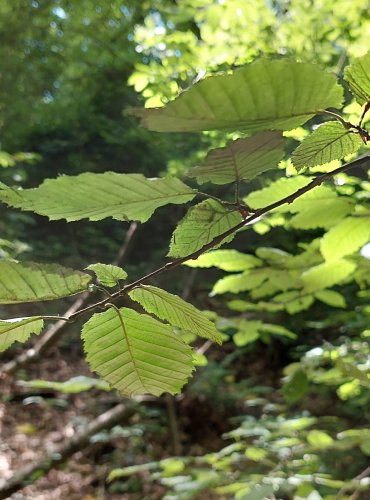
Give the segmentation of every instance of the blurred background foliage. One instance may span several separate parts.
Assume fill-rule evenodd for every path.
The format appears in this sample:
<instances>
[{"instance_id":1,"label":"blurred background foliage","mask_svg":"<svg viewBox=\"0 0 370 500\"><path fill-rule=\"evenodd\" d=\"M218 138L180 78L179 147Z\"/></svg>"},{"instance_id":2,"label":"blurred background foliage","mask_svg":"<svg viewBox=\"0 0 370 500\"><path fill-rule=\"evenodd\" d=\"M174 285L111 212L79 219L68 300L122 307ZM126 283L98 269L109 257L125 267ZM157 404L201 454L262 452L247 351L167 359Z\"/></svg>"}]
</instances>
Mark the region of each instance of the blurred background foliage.
<instances>
[{"instance_id":1,"label":"blurred background foliage","mask_svg":"<svg viewBox=\"0 0 370 500\"><path fill-rule=\"evenodd\" d=\"M370 423L369 262L364 251L356 275L313 300L291 295L277 307L271 295L284 290L257 287L209 295L216 281L225 277L220 269L194 270L183 268L157 281L176 293L184 293L212 316L216 314L226 342L222 348L199 345L199 371L182 396L174 402L176 426L171 425L171 406L165 398L142 405L130 424L96 435L83 455L96 477L83 491L92 498L186 498L301 499L369 498ZM289 57L317 63L341 77L350 59L365 54L370 48L370 4L361 0L180 0L127 1L3 0L0 4L0 180L9 185L37 186L43 179L89 171L140 172L149 177L183 173L203 158L207 147L219 145L226 139L215 133L195 134L157 134L141 129L127 111L134 106L160 106L205 75L234 68L258 57ZM17 374L27 385L8 385L3 397L16 421L8 422L9 434L36 436L41 450L48 438L33 419L30 408L52 415L67 414L60 425L82 425L87 415L94 416L118 397L90 380L49 386L83 373L89 374L81 359L74 328L67 333L50 359ZM81 268L92 262L112 262L129 227L112 220L96 223L50 223L43 217L2 208L0 227L0 257L57 262ZM238 237L233 247L261 258L268 274L281 284L291 254L306 251L313 263L319 250L314 240L323 234L322 227L307 228L292 220L292 214L274 213ZM173 228L184 212L177 206L170 211L162 210L138 233L125 266L134 279L163 261ZM368 199L369 183L364 170L346 176L334 187L336 193L364 206ZM282 164L281 169L256 180L243 195L293 171L290 164ZM348 92L345 111L349 118L360 115ZM294 131L290 136L299 142L315 123L313 119L306 128ZM18 446L11 440L3 449L5 456ZM35 378L49 378L49 382L31 382ZM20 352L16 346L5 358ZM10 468L20 466L15 459Z\"/></svg>"}]
</instances>

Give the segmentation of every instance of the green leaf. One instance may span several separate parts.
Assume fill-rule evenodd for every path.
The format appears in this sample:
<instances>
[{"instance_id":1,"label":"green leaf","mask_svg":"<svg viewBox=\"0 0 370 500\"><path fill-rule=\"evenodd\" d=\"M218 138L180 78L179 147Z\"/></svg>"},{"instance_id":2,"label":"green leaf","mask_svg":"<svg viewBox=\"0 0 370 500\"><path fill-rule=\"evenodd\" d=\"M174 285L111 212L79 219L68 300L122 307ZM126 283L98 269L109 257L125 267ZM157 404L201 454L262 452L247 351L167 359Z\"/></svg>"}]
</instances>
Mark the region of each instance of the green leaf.
<instances>
[{"instance_id":1,"label":"green leaf","mask_svg":"<svg viewBox=\"0 0 370 500\"><path fill-rule=\"evenodd\" d=\"M354 63L346 67L344 73L344 79L348 82L349 86L357 101L361 104L370 101L370 51L367 54L355 60Z\"/></svg>"},{"instance_id":2,"label":"green leaf","mask_svg":"<svg viewBox=\"0 0 370 500\"><path fill-rule=\"evenodd\" d=\"M196 191L187 186L177 178L149 179L140 174L122 174L111 172L106 172L102 174L86 173L75 176L62 176L55 179L48 179L37 188L21 190L14 190L1 183L0 188L0 200L13 207L31 211L47 216L51 220L65 219L69 222L87 218L94 222L109 217L119 220L136 220L142 222L146 222L157 208L167 204L181 204L190 201L195 195Z\"/></svg>"},{"instance_id":3,"label":"green leaf","mask_svg":"<svg viewBox=\"0 0 370 500\"><path fill-rule=\"evenodd\" d=\"M0 320L0 352L4 351L12 345L15 341L22 342L26 342L32 333L38 334L42 331L44 324L43 318L38 317L27 317L23 318L17 318L6 320Z\"/></svg>"},{"instance_id":4,"label":"green leaf","mask_svg":"<svg viewBox=\"0 0 370 500\"><path fill-rule=\"evenodd\" d=\"M282 392L285 399L288 403L293 404L301 400L303 396L307 393L309 386L307 377L305 373L302 369L297 369L299 370L294 371L293 375L288 378L284 383L282 387Z\"/></svg>"},{"instance_id":5,"label":"green leaf","mask_svg":"<svg viewBox=\"0 0 370 500\"><path fill-rule=\"evenodd\" d=\"M356 268L356 264L350 261L343 259L335 261L327 262L311 268L302 274L302 280L304 284L306 292L310 292L324 289L330 287L343 281L351 275Z\"/></svg>"},{"instance_id":6,"label":"green leaf","mask_svg":"<svg viewBox=\"0 0 370 500\"><path fill-rule=\"evenodd\" d=\"M301 176L295 176L297 177L286 178L282 178L274 182L269 186L260 190L250 193L243 201L249 206L256 209L266 206L294 193L299 189L307 185L311 182L312 178ZM287 204L278 208L279 212L289 212L291 207Z\"/></svg>"},{"instance_id":7,"label":"green leaf","mask_svg":"<svg viewBox=\"0 0 370 500\"><path fill-rule=\"evenodd\" d=\"M9 304L47 300L52 300L76 294L86 290L91 280L90 275L54 264L22 263L14 261L0 260L0 303L5 304Z\"/></svg>"},{"instance_id":8,"label":"green leaf","mask_svg":"<svg viewBox=\"0 0 370 500\"><path fill-rule=\"evenodd\" d=\"M237 181L252 179L269 169L276 168L279 162L284 156L282 133L277 132L264 132L251 137L236 140L229 143L226 147L214 149L209 152L203 165L192 168L187 175L190 177L196 177L198 182L202 184L209 181L215 184L225 184Z\"/></svg>"},{"instance_id":9,"label":"green leaf","mask_svg":"<svg viewBox=\"0 0 370 500\"><path fill-rule=\"evenodd\" d=\"M68 394L75 394L93 389L109 391L110 387L108 383L102 380L84 376L75 376L63 382L57 382L37 379L29 381L19 381L18 384L24 387L39 389L49 389Z\"/></svg>"},{"instance_id":10,"label":"green leaf","mask_svg":"<svg viewBox=\"0 0 370 500\"><path fill-rule=\"evenodd\" d=\"M135 110L134 113L141 118L141 124L151 130L173 132L179 131L192 132L207 130L220 130L229 131L242 130L250 134L262 130L289 130L304 123L318 112L330 107L341 107L343 90L336 82L335 76L327 73L315 65L287 60L271 60L261 59L226 75L219 75L208 78L196 84L173 101L162 108L144 109Z\"/></svg>"},{"instance_id":11,"label":"green leaf","mask_svg":"<svg viewBox=\"0 0 370 500\"><path fill-rule=\"evenodd\" d=\"M332 228L325 234L321 240L321 252L327 262L335 261L358 250L370 240L370 217L348 217Z\"/></svg>"},{"instance_id":12,"label":"green leaf","mask_svg":"<svg viewBox=\"0 0 370 500\"><path fill-rule=\"evenodd\" d=\"M263 322L259 321L251 321L241 320L238 325L238 332L233 335L232 339L236 346L240 347L246 345L255 341L259 338L260 334L260 328Z\"/></svg>"},{"instance_id":13,"label":"green leaf","mask_svg":"<svg viewBox=\"0 0 370 500\"><path fill-rule=\"evenodd\" d=\"M301 143L293 153L292 158L293 165L298 169L305 167L312 167L330 162L334 160L339 160L350 154L354 153L362 146L362 141L359 135L343 127L342 123L336 122L328 122L323 124L319 127Z\"/></svg>"},{"instance_id":14,"label":"green leaf","mask_svg":"<svg viewBox=\"0 0 370 500\"><path fill-rule=\"evenodd\" d=\"M90 270L94 272L98 280L101 284L105 286L110 287L116 286L119 280L127 278L127 273L120 267L114 265L110 265L99 263L95 263L97 264L92 264L84 269Z\"/></svg>"},{"instance_id":15,"label":"green leaf","mask_svg":"<svg viewBox=\"0 0 370 500\"><path fill-rule=\"evenodd\" d=\"M322 431L318 430L310 430L307 435L307 439L308 443L315 447L315 448L322 449L329 447L333 445L334 441L332 437L326 433Z\"/></svg>"},{"instance_id":16,"label":"green leaf","mask_svg":"<svg viewBox=\"0 0 370 500\"><path fill-rule=\"evenodd\" d=\"M265 332L274 335L276 335L288 338L292 340L298 339L297 338L297 334L294 333L283 326L275 324L266 323L262 323L260 328L262 332Z\"/></svg>"},{"instance_id":17,"label":"green leaf","mask_svg":"<svg viewBox=\"0 0 370 500\"><path fill-rule=\"evenodd\" d=\"M225 271L231 272L238 271L243 271L251 268L260 266L262 264L261 260L253 256L254 255L245 254L236 250L214 250L201 255L196 259L187 261L183 264L193 268L205 268L216 267Z\"/></svg>"},{"instance_id":18,"label":"green leaf","mask_svg":"<svg viewBox=\"0 0 370 500\"><path fill-rule=\"evenodd\" d=\"M345 308L346 306L345 298L339 293L335 291L331 290L320 290L315 293L315 298L319 300L324 303L333 307Z\"/></svg>"},{"instance_id":19,"label":"green leaf","mask_svg":"<svg viewBox=\"0 0 370 500\"><path fill-rule=\"evenodd\" d=\"M93 315L91 319L84 325L82 333L87 360L93 370L97 372L115 388L125 395L130 396L148 393L158 396L164 392L175 394L179 392L193 371L192 352L191 348L180 339L173 331L171 327L164 324L147 315L142 315L133 310L125 308L118 310L111 308L105 312Z\"/></svg>"},{"instance_id":20,"label":"green leaf","mask_svg":"<svg viewBox=\"0 0 370 500\"><path fill-rule=\"evenodd\" d=\"M312 304L314 300L313 296L309 294L303 294L298 291L293 290L279 294L274 297L274 303L282 304L289 314L295 314L303 310L307 310Z\"/></svg>"},{"instance_id":21,"label":"green leaf","mask_svg":"<svg viewBox=\"0 0 370 500\"><path fill-rule=\"evenodd\" d=\"M370 388L370 379L366 372L366 371L361 370L353 363L347 362L339 357L335 362L335 366L340 369L343 374L352 378L352 379L356 379L360 381L361 385L363 385Z\"/></svg>"},{"instance_id":22,"label":"green leaf","mask_svg":"<svg viewBox=\"0 0 370 500\"><path fill-rule=\"evenodd\" d=\"M345 199L340 197L330 197L328 198L316 199L309 203L306 203L306 207L293 216L289 223L292 228L299 229L308 229L323 228L327 229L333 226L339 222L352 211L353 207L352 203ZM292 211L296 207L291 207Z\"/></svg>"},{"instance_id":23,"label":"green leaf","mask_svg":"<svg viewBox=\"0 0 370 500\"><path fill-rule=\"evenodd\" d=\"M142 285L128 293L132 299L141 304L146 311L155 315L162 320L168 321L171 325L216 342L222 345L222 336L217 330L214 324L200 311L195 307L179 297L159 288L152 286Z\"/></svg>"},{"instance_id":24,"label":"green leaf","mask_svg":"<svg viewBox=\"0 0 370 500\"><path fill-rule=\"evenodd\" d=\"M168 255L171 257L184 257L193 253L212 241L218 236L235 226L243 220L238 211L231 211L223 206L215 200L208 199L189 209L187 215L182 219L172 235L170 249ZM224 239L221 243L215 246L215 248L223 244L231 241L235 235L233 234Z\"/></svg>"},{"instance_id":25,"label":"green leaf","mask_svg":"<svg viewBox=\"0 0 370 500\"><path fill-rule=\"evenodd\" d=\"M221 294L229 292L234 293L238 293L242 291L252 290L253 289L260 286L264 281L268 279L268 270L264 269L260 270L258 269L252 272L248 271L243 272L245 273L230 275L225 277L217 281L214 286L211 295Z\"/></svg>"}]
</instances>

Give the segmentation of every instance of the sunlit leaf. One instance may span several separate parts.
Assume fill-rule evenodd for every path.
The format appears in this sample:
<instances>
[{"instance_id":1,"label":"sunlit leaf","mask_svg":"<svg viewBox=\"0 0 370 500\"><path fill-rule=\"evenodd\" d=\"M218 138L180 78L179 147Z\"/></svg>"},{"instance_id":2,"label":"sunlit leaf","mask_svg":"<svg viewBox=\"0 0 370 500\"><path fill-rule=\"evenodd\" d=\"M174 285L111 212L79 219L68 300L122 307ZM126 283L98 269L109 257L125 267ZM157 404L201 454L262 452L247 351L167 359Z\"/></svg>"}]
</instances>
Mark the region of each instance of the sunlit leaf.
<instances>
[{"instance_id":1,"label":"sunlit leaf","mask_svg":"<svg viewBox=\"0 0 370 500\"><path fill-rule=\"evenodd\" d=\"M290 226L296 229L301 229L330 228L339 222L352 211L353 207L352 203L342 197L326 197L319 199L314 199L304 207L301 205L302 209L295 214L289 222ZM293 209L296 207L290 207Z\"/></svg>"},{"instance_id":2,"label":"sunlit leaf","mask_svg":"<svg viewBox=\"0 0 370 500\"><path fill-rule=\"evenodd\" d=\"M356 268L356 263L342 259L340 260L327 262L311 268L302 274L302 280L305 286L305 291L310 292L325 289L342 282L352 274Z\"/></svg>"},{"instance_id":3,"label":"sunlit leaf","mask_svg":"<svg viewBox=\"0 0 370 500\"><path fill-rule=\"evenodd\" d=\"M284 155L282 134L278 132L263 132L251 137L236 140L230 143L225 147L212 150L208 153L204 163L200 166L195 167L190 170L188 174L189 177L196 177L199 183L211 182L215 184L225 184L237 181L252 179L267 170L275 168Z\"/></svg>"},{"instance_id":4,"label":"sunlit leaf","mask_svg":"<svg viewBox=\"0 0 370 500\"><path fill-rule=\"evenodd\" d=\"M345 298L339 293L333 290L320 290L316 292L315 293L315 297L322 302L333 307L345 308L346 306Z\"/></svg>"},{"instance_id":5,"label":"sunlit leaf","mask_svg":"<svg viewBox=\"0 0 370 500\"><path fill-rule=\"evenodd\" d=\"M129 295L132 299L141 304L146 311L153 314L163 320L168 321L171 325L221 344L222 342L222 337L212 322L200 311L195 307L179 297L159 288L152 286L141 285L130 292Z\"/></svg>"},{"instance_id":6,"label":"sunlit leaf","mask_svg":"<svg viewBox=\"0 0 370 500\"><path fill-rule=\"evenodd\" d=\"M226 276L217 281L214 286L212 291L212 295L227 293L227 292L234 293L238 293L242 291L252 290L253 289L260 286L266 279L267 281L269 271L265 269L257 270L250 272L251 271L246 271L240 274L235 274Z\"/></svg>"},{"instance_id":7,"label":"sunlit leaf","mask_svg":"<svg viewBox=\"0 0 370 500\"><path fill-rule=\"evenodd\" d=\"M0 184L0 201L4 202L13 207L31 211L47 216L51 220L65 219L70 222L86 218L96 221L109 217L119 220L136 220L142 222L147 221L156 209L167 204L180 204L188 202L194 197L196 192L176 178L148 179L140 174L123 174L111 172L106 172L102 174L92 173L84 173L77 176L62 176L55 179L48 179L37 188L16 190Z\"/></svg>"},{"instance_id":8,"label":"sunlit leaf","mask_svg":"<svg viewBox=\"0 0 370 500\"><path fill-rule=\"evenodd\" d=\"M171 257L183 257L193 253L200 249L206 244L211 242L218 236L235 226L243 220L238 211L232 211L222 206L218 201L208 199L189 209L187 214L177 227L172 235L170 249L168 255ZM222 244L229 242L234 238L234 233L223 240ZM221 245L219 243L215 248Z\"/></svg>"},{"instance_id":9,"label":"sunlit leaf","mask_svg":"<svg viewBox=\"0 0 370 500\"><path fill-rule=\"evenodd\" d=\"M333 438L331 436L324 432L319 430L310 430L307 435L307 439L308 443L317 448L321 449L326 448L331 446L334 442Z\"/></svg>"},{"instance_id":10,"label":"sunlit leaf","mask_svg":"<svg viewBox=\"0 0 370 500\"><path fill-rule=\"evenodd\" d=\"M66 268L56 264L41 264L29 262L25 263L7 260L0 260L0 303L7 304L57 299L63 297L69 296L86 290L91 280L91 276L85 273Z\"/></svg>"},{"instance_id":11,"label":"sunlit leaf","mask_svg":"<svg viewBox=\"0 0 370 500\"><path fill-rule=\"evenodd\" d=\"M184 264L190 267L197 268L205 268L216 267L225 271L231 272L236 271L243 271L251 268L260 266L262 264L261 260L251 255L243 253L233 249L229 250L218 250L210 251L200 256L196 259L186 261Z\"/></svg>"},{"instance_id":12,"label":"sunlit leaf","mask_svg":"<svg viewBox=\"0 0 370 500\"><path fill-rule=\"evenodd\" d=\"M75 394L93 389L109 391L110 387L108 383L102 380L84 376L75 376L63 382L59 382L37 379L26 381L18 381L19 385L26 387L37 389L49 389L68 394Z\"/></svg>"},{"instance_id":13,"label":"sunlit leaf","mask_svg":"<svg viewBox=\"0 0 370 500\"><path fill-rule=\"evenodd\" d=\"M370 240L370 217L348 217L332 228L325 234L321 240L321 251L325 259L330 262L337 260L358 250Z\"/></svg>"},{"instance_id":14,"label":"sunlit leaf","mask_svg":"<svg viewBox=\"0 0 370 500\"><path fill-rule=\"evenodd\" d=\"M94 371L98 372L100 376L109 382L111 386L127 396L149 393L158 396L164 392L175 394L179 392L188 379L193 369L192 354L191 348L182 341L180 337L173 332L172 328L147 315L142 315L131 309L122 308L118 311L111 308L104 312L96 314L84 325L82 335L87 360Z\"/></svg>"},{"instance_id":15,"label":"sunlit leaf","mask_svg":"<svg viewBox=\"0 0 370 500\"><path fill-rule=\"evenodd\" d=\"M261 208L266 206L294 193L299 189L307 185L313 179L303 176L297 176L295 177L278 179L269 186L253 192L243 199L247 205L255 209ZM287 204L278 208L279 212L286 212L290 211L290 206Z\"/></svg>"},{"instance_id":16,"label":"sunlit leaf","mask_svg":"<svg viewBox=\"0 0 370 500\"><path fill-rule=\"evenodd\" d=\"M336 121L334 122L328 122L323 124L304 140L293 153L292 158L293 165L298 169L305 167L312 167L330 162L337 159L341 159L348 155L356 152L361 147L362 143L360 136L347 129L340 123Z\"/></svg>"},{"instance_id":17,"label":"sunlit leaf","mask_svg":"<svg viewBox=\"0 0 370 500\"><path fill-rule=\"evenodd\" d=\"M301 125L318 112L330 107L341 107L343 90L336 82L335 76L327 73L315 65L287 60L273 60L261 59L251 64L243 67L228 75L219 75L208 78L196 84L183 93L179 97L162 108L134 110L135 114L141 118L141 124L151 130L173 132L177 131L192 132L207 130L241 130L251 134L261 130L288 130Z\"/></svg>"},{"instance_id":18,"label":"sunlit leaf","mask_svg":"<svg viewBox=\"0 0 370 500\"><path fill-rule=\"evenodd\" d=\"M345 68L344 74L344 78L348 83L352 92L360 104L364 104L365 102L370 101L370 51L367 54L357 59L350 65Z\"/></svg>"},{"instance_id":19,"label":"sunlit leaf","mask_svg":"<svg viewBox=\"0 0 370 500\"><path fill-rule=\"evenodd\" d=\"M43 319L39 317L27 317L23 318L17 318L6 320L0 320L0 352L4 351L12 345L15 341L22 342L26 342L32 333L38 334L42 331L44 323Z\"/></svg>"},{"instance_id":20,"label":"sunlit leaf","mask_svg":"<svg viewBox=\"0 0 370 500\"><path fill-rule=\"evenodd\" d=\"M119 280L127 278L127 273L120 267L114 265L110 265L99 263L94 264L90 264L86 269L94 272L97 277L98 281L103 285L109 287L116 286Z\"/></svg>"}]
</instances>

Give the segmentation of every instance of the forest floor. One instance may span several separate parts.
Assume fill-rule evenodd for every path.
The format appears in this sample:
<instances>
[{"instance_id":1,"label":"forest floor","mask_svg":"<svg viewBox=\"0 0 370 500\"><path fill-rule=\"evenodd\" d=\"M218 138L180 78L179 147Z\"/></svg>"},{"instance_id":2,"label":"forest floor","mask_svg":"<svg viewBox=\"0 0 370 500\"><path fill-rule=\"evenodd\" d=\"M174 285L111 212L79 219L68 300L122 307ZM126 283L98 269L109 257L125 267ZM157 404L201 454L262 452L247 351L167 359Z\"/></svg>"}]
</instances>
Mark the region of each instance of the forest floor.
<instances>
[{"instance_id":1,"label":"forest floor","mask_svg":"<svg viewBox=\"0 0 370 500\"><path fill-rule=\"evenodd\" d=\"M220 436L231 427L224 412L217 413L205 402L196 401L192 394L175 401L177 436L173 436L169 426L168 399L156 398L146 403L143 411L133 415L128 422L122 423L121 431L100 432L88 446L74 454L63 464L38 477L33 477L28 485L10 497L15 500L53 500L66 499L70 500L161 499L165 492L164 487L150 480L149 475L143 474L109 485L106 478L113 468L141 464L162 459L174 455L174 440L179 442L181 454L199 455L209 451L215 451L226 445ZM26 465L37 463L53 447L69 439L100 414L123 400L116 393L92 390L75 394L65 394L53 390L24 387L18 381L24 379L30 380L39 379L61 382L80 375L92 376L80 352L80 347L72 345L62 348L54 347L46 358L17 373L17 377L3 376L0 380L1 399L0 408L0 430L2 438L0 449L0 479L8 480ZM209 491L206 496L200 495L196 498L214 498Z\"/></svg>"}]
</instances>

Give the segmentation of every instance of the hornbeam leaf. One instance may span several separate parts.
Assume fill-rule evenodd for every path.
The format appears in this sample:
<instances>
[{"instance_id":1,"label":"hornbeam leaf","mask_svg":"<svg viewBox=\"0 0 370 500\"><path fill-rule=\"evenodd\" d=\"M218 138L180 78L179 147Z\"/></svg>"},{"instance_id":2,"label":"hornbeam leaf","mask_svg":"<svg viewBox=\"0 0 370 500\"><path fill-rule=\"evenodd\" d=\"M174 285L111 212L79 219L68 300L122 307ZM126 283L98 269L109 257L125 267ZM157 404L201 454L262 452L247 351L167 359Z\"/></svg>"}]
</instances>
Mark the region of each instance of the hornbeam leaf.
<instances>
[{"instance_id":1,"label":"hornbeam leaf","mask_svg":"<svg viewBox=\"0 0 370 500\"><path fill-rule=\"evenodd\" d=\"M91 280L90 275L54 264L22 263L14 261L0 260L0 303L7 304L48 300L52 300L76 294L86 290Z\"/></svg>"},{"instance_id":2,"label":"hornbeam leaf","mask_svg":"<svg viewBox=\"0 0 370 500\"><path fill-rule=\"evenodd\" d=\"M206 130L243 131L250 134L263 130L289 130L303 124L318 112L330 107L339 108L342 103L343 89L336 82L335 76L327 73L314 64L300 63L290 60L272 60L260 59L253 63L238 69L231 74L214 76L199 82L183 93L176 99L162 108L142 109L134 110L134 114L141 117L141 124L151 130L163 132L194 132Z\"/></svg>"},{"instance_id":3,"label":"hornbeam leaf","mask_svg":"<svg viewBox=\"0 0 370 500\"><path fill-rule=\"evenodd\" d=\"M370 51L367 54L357 59L356 59L354 63L346 67L344 73L344 78L348 83L352 92L360 104L370 101Z\"/></svg>"},{"instance_id":4,"label":"hornbeam leaf","mask_svg":"<svg viewBox=\"0 0 370 500\"><path fill-rule=\"evenodd\" d=\"M342 282L354 272L356 268L356 264L350 261L343 259L335 261L320 264L311 268L302 274L302 280L304 284L304 292L311 292L325 289Z\"/></svg>"},{"instance_id":5,"label":"hornbeam leaf","mask_svg":"<svg viewBox=\"0 0 370 500\"><path fill-rule=\"evenodd\" d=\"M267 187L263 188L260 190L250 193L243 201L249 206L256 209L266 206L292 194L299 189L309 184L312 179L301 175L295 177L279 179ZM290 205L286 204L276 209L280 212L290 212Z\"/></svg>"},{"instance_id":6,"label":"hornbeam leaf","mask_svg":"<svg viewBox=\"0 0 370 500\"><path fill-rule=\"evenodd\" d=\"M326 261L335 261L358 250L370 240L370 221L369 217L348 217L332 228L325 234L321 240L321 252Z\"/></svg>"},{"instance_id":7,"label":"hornbeam leaf","mask_svg":"<svg viewBox=\"0 0 370 500\"><path fill-rule=\"evenodd\" d=\"M225 271L231 272L242 271L262 265L262 261L254 256L253 255L245 254L236 250L214 250L201 255L196 259L187 261L183 264L193 268L205 268L216 267Z\"/></svg>"},{"instance_id":8,"label":"hornbeam leaf","mask_svg":"<svg viewBox=\"0 0 370 500\"><path fill-rule=\"evenodd\" d=\"M152 286L141 285L130 292L129 295L132 299L141 304L146 311L157 316L157 317L170 323L171 325L221 344L222 342L222 337L212 322L200 311L195 307L179 297L159 288Z\"/></svg>"},{"instance_id":9,"label":"hornbeam leaf","mask_svg":"<svg viewBox=\"0 0 370 500\"><path fill-rule=\"evenodd\" d=\"M216 282L211 293L211 295L221 294L229 292L232 293L238 293L244 291L249 291L261 286L268 278L269 273L269 269L258 269L253 271L246 271L240 274L234 274L226 276L222 278Z\"/></svg>"},{"instance_id":10,"label":"hornbeam leaf","mask_svg":"<svg viewBox=\"0 0 370 500\"><path fill-rule=\"evenodd\" d=\"M190 177L196 177L199 183L204 183L209 181L215 184L225 184L237 181L252 179L265 171L276 167L284 155L283 144L283 138L281 132L262 132L254 136L236 140L229 143L226 147L214 149L209 152L203 165L192 168L187 175Z\"/></svg>"},{"instance_id":11,"label":"hornbeam leaf","mask_svg":"<svg viewBox=\"0 0 370 500\"><path fill-rule=\"evenodd\" d=\"M112 387L117 389L124 395L131 396L148 393L158 396L164 392L175 394L179 392L193 371L192 352L191 348L180 339L173 331L171 327L162 323L147 315L142 315L131 309L123 308L118 310L111 308L104 312L96 314L84 325L82 333L87 360L93 370L110 383Z\"/></svg>"},{"instance_id":12,"label":"hornbeam leaf","mask_svg":"<svg viewBox=\"0 0 370 500\"><path fill-rule=\"evenodd\" d=\"M102 174L86 173L75 176L62 176L55 179L48 179L37 188L21 190L14 190L1 183L0 188L0 200L13 207L32 211L42 215L48 216L50 220L65 219L69 222L86 218L95 221L110 217L119 220L136 220L142 222L147 221L156 209L169 203L180 204L188 202L195 196L196 192L176 178L148 179L140 174L122 174L111 172L106 172Z\"/></svg>"},{"instance_id":13,"label":"hornbeam leaf","mask_svg":"<svg viewBox=\"0 0 370 500\"><path fill-rule=\"evenodd\" d=\"M208 199L189 209L188 213L176 228L172 236L170 248L168 255L171 257L184 257L193 253L200 249L206 244L211 242L218 236L235 226L243 220L239 212L229 210L221 205L218 201L214 200ZM215 248L220 245L229 242L233 239L234 234L227 237L219 244Z\"/></svg>"},{"instance_id":14,"label":"hornbeam leaf","mask_svg":"<svg viewBox=\"0 0 370 500\"><path fill-rule=\"evenodd\" d=\"M90 270L94 272L98 280L101 284L105 286L110 287L116 286L119 280L127 278L127 273L120 267L114 265L110 265L99 263L95 263L97 264L92 264L84 269Z\"/></svg>"},{"instance_id":15,"label":"hornbeam leaf","mask_svg":"<svg viewBox=\"0 0 370 500\"><path fill-rule=\"evenodd\" d=\"M345 308L346 304L344 296L337 292L333 290L319 290L314 294L316 299L317 299L324 303L333 307Z\"/></svg>"},{"instance_id":16,"label":"hornbeam leaf","mask_svg":"<svg viewBox=\"0 0 370 500\"><path fill-rule=\"evenodd\" d=\"M318 128L301 143L293 153L292 158L293 165L298 169L305 167L312 167L330 162L334 160L339 160L350 154L354 153L361 147L362 143L360 136L345 128L338 122L328 122L323 124Z\"/></svg>"},{"instance_id":17,"label":"hornbeam leaf","mask_svg":"<svg viewBox=\"0 0 370 500\"><path fill-rule=\"evenodd\" d=\"M325 198L314 200L311 203L307 203L305 208L298 212L290 221L290 226L296 229L313 229L321 227L326 229L331 227L338 223L347 215L351 212L353 208L352 203L342 197L334 197L330 198Z\"/></svg>"},{"instance_id":18,"label":"hornbeam leaf","mask_svg":"<svg viewBox=\"0 0 370 500\"><path fill-rule=\"evenodd\" d=\"M0 352L4 351L16 341L21 342L26 342L32 333L39 334L43 328L44 323L42 318L38 317L26 317L24 318L17 318L6 320L0 320Z\"/></svg>"}]
</instances>

